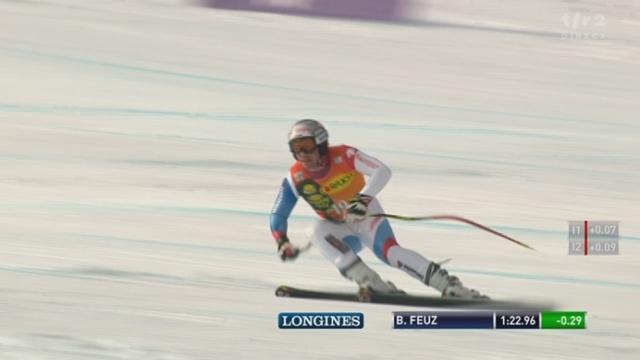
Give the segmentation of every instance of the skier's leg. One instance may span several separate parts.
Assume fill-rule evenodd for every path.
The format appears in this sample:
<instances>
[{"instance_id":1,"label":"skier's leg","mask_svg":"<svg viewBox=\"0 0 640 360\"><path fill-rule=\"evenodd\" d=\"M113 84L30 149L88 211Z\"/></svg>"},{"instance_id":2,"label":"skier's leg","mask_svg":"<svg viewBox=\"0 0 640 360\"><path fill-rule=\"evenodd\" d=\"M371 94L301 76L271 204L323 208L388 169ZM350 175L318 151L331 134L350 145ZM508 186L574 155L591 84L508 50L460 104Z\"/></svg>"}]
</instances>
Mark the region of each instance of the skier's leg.
<instances>
[{"instance_id":1,"label":"skier's leg","mask_svg":"<svg viewBox=\"0 0 640 360\"><path fill-rule=\"evenodd\" d=\"M388 220L381 218L368 218L358 226L360 232L360 236L364 244L371 249L378 258L390 265L398 268L427 285L436 289L444 296L463 297L482 297L477 291L465 288L457 277L449 275L447 271L438 264L411 250L400 246L396 240L392 229ZM370 212L381 213L384 212L378 201L374 200L369 206Z\"/></svg>"},{"instance_id":2,"label":"skier's leg","mask_svg":"<svg viewBox=\"0 0 640 360\"><path fill-rule=\"evenodd\" d=\"M418 253L400 246L396 240L392 229L388 220L381 218L375 218L371 219L367 219L365 225L360 227L365 233L361 234L364 242L374 253L379 259L391 266L399 268L408 274L424 283L427 283L428 275L432 275L433 271L437 271L437 264L427 259Z\"/></svg>"},{"instance_id":3,"label":"skier's leg","mask_svg":"<svg viewBox=\"0 0 640 360\"><path fill-rule=\"evenodd\" d=\"M385 292L393 291L395 289L389 284L381 279L379 275L362 261L356 254L362 247L360 240L346 224L339 224L324 220L319 220L314 227L312 237L312 243L321 251L325 258L333 263L344 277L356 282L362 288L372 288L374 291Z\"/></svg>"}]
</instances>

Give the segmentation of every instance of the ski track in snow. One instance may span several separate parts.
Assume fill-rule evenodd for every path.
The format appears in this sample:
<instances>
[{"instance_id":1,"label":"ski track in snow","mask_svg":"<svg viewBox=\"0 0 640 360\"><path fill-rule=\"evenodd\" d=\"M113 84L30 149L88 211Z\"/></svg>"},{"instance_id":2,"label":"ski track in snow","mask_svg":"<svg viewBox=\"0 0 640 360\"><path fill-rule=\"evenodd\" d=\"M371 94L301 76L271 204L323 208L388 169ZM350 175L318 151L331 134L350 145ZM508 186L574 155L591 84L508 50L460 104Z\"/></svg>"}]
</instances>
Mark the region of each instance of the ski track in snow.
<instances>
[{"instance_id":1,"label":"ski track in snow","mask_svg":"<svg viewBox=\"0 0 640 360\"><path fill-rule=\"evenodd\" d=\"M640 177L638 81L637 5L623 0L605 8L598 2L575 4L607 15L607 40L561 40L563 7L553 0L536 2L537 11L524 11L532 2L431 1L429 26L392 25L214 10L185 5L178 0L98 1L63 0L59 1L0 1L0 89L4 95L0 102L0 320L0 359L378 359L401 358L636 359L640 354L640 329L635 305L640 298L640 223L636 220ZM392 222L399 242L435 260L454 258L447 267L472 286L499 298L553 299L563 310L588 310L587 331L392 331L390 313L402 307L283 299L272 295L279 284L326 289L353 289L315 249L292 264L279 263L268 229L268 216L277 188L291 160L283 139L291 123L302 116L325 120L334 142L354 144L390 164L395 176L380 197L388 212L406 214L456 213L491 226L533 245L539 252L528 251L465 225L447 222ZM620 256L567 256L567 220L620 220ZM278 331L276 315L282 311L364 311L364 331ZM384 276L409 292L429 292L423 286L381 263L365 250L361 255ZM302 244L314 215L301 203L290 222L291 239Z\"/></svg>"}]
</instances>

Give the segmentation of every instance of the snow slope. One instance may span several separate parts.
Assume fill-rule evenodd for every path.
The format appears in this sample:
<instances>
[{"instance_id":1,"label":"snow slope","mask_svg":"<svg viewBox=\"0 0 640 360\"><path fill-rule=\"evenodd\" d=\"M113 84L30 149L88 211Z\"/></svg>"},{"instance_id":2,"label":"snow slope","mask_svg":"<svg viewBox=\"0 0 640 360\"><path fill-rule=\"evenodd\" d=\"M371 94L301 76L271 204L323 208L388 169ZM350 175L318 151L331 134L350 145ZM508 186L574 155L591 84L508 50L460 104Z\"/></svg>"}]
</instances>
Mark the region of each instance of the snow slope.
<instances>
[{"instance_id":1,"label":"snow slope","mask_svg":"<svg viewBox=\"0 0 640 360\"><path fill-rule=\"evenodd\" d=\"M640 298L639 164L640 6L634 1L508 1L438 1L417 3L418 25L386 24L215 10L176 1L0 1L0 320L0 359L376 359L403 358L636 359L640 353L640 317L635 307ZM388 212L413 215L454 213L491 225L539 249L535 253L466 226L450 223L393 223L399 242L435 260L454 258L448 267L470 285L498 298L555 299L563 309L589 311L587 331L392 331L390 313L403 307L299 301L273 297L273 289L280 284L344 290L354 288L314 249L291 265L279 262L268 229L268 215L279 184L291 161L284 136L294 121L305 116L320 119L329 127L333 143L350 143L390 164L395 175L380 197ZM567 256L567 220L620 220L620 256ZM276 316L281 311L335 311L364 311L366 328L361 331L278 331ZM363 256L386 277L410 292L431 291L364 252ZM290 226L292 241L303 244L314 216L303 203L295 211ZM563 15L602 14L605 25L566 26ZM573 32L605 34L604 39L563 39L562 33Z\"/></svg>"}]
</instances>

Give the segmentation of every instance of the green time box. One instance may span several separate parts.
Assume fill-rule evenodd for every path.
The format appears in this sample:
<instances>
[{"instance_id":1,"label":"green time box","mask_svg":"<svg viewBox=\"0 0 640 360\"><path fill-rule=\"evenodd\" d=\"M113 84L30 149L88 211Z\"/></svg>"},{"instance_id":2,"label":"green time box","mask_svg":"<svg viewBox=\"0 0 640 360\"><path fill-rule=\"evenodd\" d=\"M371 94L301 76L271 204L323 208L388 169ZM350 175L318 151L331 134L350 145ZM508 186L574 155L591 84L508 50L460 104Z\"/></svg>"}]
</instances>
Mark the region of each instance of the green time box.
<instances>
[{"instance_id":1,"label":"green time box","mask_svg":"<svg viewBox=\"0 0 640 360\"><path fill-rule=\"evenodd\" d=\"M586 311L546 311L541 313L541 329L586 329Z\"/></svg>"}]
</instances>

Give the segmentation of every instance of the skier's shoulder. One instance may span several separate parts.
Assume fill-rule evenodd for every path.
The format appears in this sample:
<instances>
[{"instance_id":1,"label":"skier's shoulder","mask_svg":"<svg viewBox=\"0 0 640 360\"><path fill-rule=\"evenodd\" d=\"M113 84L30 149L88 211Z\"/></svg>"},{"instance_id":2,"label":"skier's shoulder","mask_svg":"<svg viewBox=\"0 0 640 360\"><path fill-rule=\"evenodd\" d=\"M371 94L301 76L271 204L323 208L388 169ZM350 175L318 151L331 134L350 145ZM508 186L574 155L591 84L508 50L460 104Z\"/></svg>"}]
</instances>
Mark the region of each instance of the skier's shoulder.
<instances>
[{"instance_id":1,"label":"skier's shoulder","mask_svg":"<svg viewBox=\"0 0 640 360\"><path fill-rule=\"evenodd\" d=\"M296 160L290 167L290 172L293 172L298 170L302 170L303 169L302 164L301 162Z\"/></svg>"},{"instance_id":2,"label":"skier's shoulder","mask_svg":"<svg viewBox=\"0 0 640 360\"><path fill-rule=\"evenodd\" d=\"M354 159L358 151L358 149L350 145L345 144L342 144L338 145L329 147L329 153L332 158L339 157L344 157L348 159Z\"/></svg>"},{"instance_id":3,"label":"skier's shoulder","mask_svg":"<svg viewBox=\"0 0 640 360\"><path fill-rule=\"evenodd\" d=\"M330 152L333 163L338 162L344 162L348 164L353 168L364 166L372 168L377 168L387 166L379 160L350 145L342 144L334 147L330 147Z\"/></svg>"},{"instance_id":4,"label":"skier's shoulder","mask_svg":"<svg viewBox=\"0 0 640 360\"><path fill-rule=\"evenodd\" d=\"M288 181L292 188L296 188L299 183L311 178L310 173L305 169L301 161L296 160L290 167L287 177L287 181Z\"/></svg>"},{"instance_id":5,"label":"skier's shoulder","mask_svg":"<svg viewBox=\"0 0 640 360\"><path fill-rule=\"evenodd\" d=\"M306 172L303 167L301 162L297 161L295 161L290 167L287 179L287 180L293 188L294 187L296 183L303 180L306 176L305 177Z\"/></svg>"}]
</instances>

